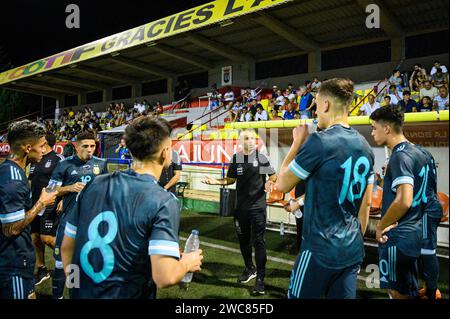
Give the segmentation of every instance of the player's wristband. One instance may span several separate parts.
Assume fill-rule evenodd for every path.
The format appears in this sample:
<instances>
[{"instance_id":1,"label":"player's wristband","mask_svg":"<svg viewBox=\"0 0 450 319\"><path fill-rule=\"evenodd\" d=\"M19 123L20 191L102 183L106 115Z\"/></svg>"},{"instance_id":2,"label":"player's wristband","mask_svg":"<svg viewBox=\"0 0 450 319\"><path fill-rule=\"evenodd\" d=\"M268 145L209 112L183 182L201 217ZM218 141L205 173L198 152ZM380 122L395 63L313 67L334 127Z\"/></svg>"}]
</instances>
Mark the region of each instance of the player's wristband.
<instances>
[{"instance_id":1,"label":"player's wristband","mask_svg":"<svg viewBox=\"0 0 450 319\"><path fill-rule=\"evenodd\" d=\"M303 198L300 197L298 200L299 201L297 201L300 206L304 206L304 202Z\"/></svg>"}]
</instances>

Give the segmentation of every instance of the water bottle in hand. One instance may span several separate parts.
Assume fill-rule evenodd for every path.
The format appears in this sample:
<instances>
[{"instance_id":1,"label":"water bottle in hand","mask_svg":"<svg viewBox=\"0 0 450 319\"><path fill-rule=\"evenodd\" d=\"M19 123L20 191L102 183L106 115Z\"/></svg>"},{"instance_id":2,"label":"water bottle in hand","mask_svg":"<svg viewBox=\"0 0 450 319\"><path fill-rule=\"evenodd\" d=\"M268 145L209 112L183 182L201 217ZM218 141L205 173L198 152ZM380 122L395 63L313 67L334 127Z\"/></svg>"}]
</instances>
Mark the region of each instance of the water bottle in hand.
<instances>
[{"instance_id":1,"label":"water bottle in hand","mask_svg":"<svg viewBox=\"0 0 450 319\"><path fill-rule=\"evenodd\" d=\"M56 190L57 184L55 181L51 180L47 186L44 190L48 193L52 192ZM43 216L44 212L45 214L46 207L44 207L38 214L38 216Z\"/></svg>"},{"instance_id":2,"label":"water bottle in hand","mask_svg":"<svg viewBox=\"0 0 450 319\"><path fill-rule=\"evenodd\" d=\"M188 253L193 252L199 249L200 242L199 239L199 231L194 229L191 233L185 244L185 246L184 253ZM181 281L184 283L188 283L192 281L193 274L194 273L190 272L185 275Z\"/></svg>"},{"instance_id":3,"label":"water bottle in hand","mask_svg":"<svg viewBox=\"0 0 450 319\"><path fill-rule=\"evenodd\" d=\"M46 192L48 193L52 192L56 190L57 184L55 181L51 180L48 185L45 189Z\"/></svg>"}]
</instances>

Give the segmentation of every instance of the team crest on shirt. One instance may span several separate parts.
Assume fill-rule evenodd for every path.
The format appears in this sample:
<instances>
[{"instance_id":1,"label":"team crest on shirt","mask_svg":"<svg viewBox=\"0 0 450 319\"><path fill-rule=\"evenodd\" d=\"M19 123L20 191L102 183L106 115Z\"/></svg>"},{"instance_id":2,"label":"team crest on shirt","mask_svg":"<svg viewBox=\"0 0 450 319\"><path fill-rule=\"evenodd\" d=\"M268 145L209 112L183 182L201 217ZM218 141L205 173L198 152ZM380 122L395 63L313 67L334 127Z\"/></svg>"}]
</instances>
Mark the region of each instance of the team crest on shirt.
<instances>
[{"instance_id":1,"label":"team crest on shirt","mask_svg":"<svg viewBox=\"0 0 450 319\"><path fill-rule=\"evenodd\" d=\"M93 168L93 172L95 175L99 175L100 173L100 167L97 165L96 164Z\"/></svg>"},{"instance_id":2,"label":"team crest on shirt","mask_svg":"<svg viewBox=\"0 0 450 319\"><path fill-rule=\"evenodd\" d=\"M45 165L45 168L50 168L51 166L52 161L50 160L48 160Z\"/></svg>"},{"instance_id":3,"label":"team crest on shirt","mask_svg":"<svg viewBox=\"0 0 450 319\"><path fill-rule=\"evenodd\" d=\"M258 161L255 159L253 162L253 167L258 167Z\"/></svg>"}]
</instances>

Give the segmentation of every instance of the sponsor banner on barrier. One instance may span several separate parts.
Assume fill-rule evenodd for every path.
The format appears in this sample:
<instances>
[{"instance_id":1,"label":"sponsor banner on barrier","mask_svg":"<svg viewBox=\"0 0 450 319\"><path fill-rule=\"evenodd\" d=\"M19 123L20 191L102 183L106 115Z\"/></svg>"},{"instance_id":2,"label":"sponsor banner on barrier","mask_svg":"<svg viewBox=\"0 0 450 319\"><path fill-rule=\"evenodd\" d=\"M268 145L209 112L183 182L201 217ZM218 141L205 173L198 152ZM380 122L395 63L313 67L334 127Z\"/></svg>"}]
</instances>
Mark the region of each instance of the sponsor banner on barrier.
<instances>
[{"instance_id":1,"label":"sponsor banner on barrier","mask_svg":"<svg viewBox=\"0 0 450 319\"><path fill-rule=\"evenodd\" d=\"M128 48L133 47L165 38L184 32L200 28L243 15L265 9L274 6L292 1L293 0L218 0L178 13L120 33L89 43L13 69L0 73L0 85L23 78L59 68L122 50Z\"/></svg>"},{"instance_id":2,"label":"sponsor banner on barrier","mask_svg":"<svg viewBox=\"0 0 450 319\"><path fill-rule=\"evenodd\" d=\"M234 154L242 150L239 140L233 140L225 140L203 141L199 140L187 141L172 141L172 147L179 155L182 162L187 163L202 163L206 166L209 164L216 164L229 163L231 160ZM267 153L266 148L262 140L258 139L257 142L257 148L263 153Z\"/></svg>"}]
</instances>

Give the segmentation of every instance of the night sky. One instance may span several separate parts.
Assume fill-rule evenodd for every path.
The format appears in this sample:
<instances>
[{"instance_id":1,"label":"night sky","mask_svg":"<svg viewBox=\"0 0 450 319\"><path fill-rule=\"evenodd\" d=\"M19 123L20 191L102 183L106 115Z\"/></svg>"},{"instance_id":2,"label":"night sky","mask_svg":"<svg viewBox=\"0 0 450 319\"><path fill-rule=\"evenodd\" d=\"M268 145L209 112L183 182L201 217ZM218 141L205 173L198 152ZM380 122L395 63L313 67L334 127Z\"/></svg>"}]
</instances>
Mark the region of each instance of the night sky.
<instances>
[{"instance_id":1,"label":"night sky","mask_svg":"<svg viewBox=\"0 0 450 319\"><path fill-rule=\"evenodd\" d=\"M86 0L56 1L30 1L16 0L14 1L1 1L0 6L0 50L6 53L6 58L16 67L89 42L123 31L205 3L211 2L213 0L175 0L143 1L129 0L116 2L103 0L90 1ZM65 24L66 18L69 14L65 12L66 6L73 3L80 7L80 29L68 29Z\"/></svg>"}]
</instances>

